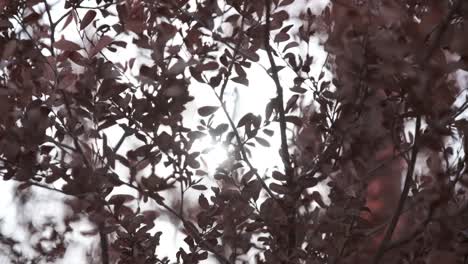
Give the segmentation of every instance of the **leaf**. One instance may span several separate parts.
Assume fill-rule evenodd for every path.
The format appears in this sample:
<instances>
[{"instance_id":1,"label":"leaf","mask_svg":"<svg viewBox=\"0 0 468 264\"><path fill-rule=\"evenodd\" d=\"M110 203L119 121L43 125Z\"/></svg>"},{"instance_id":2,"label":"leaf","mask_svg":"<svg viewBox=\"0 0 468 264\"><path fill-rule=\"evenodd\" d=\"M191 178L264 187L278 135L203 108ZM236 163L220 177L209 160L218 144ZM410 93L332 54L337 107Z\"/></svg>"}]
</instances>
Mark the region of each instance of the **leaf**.
<instances>
[{"instance_id":1,"label":"leaf","mask_svg":"<svg viewBox=\"0 0 468 264\"><path fill-rule=\"evenodd\" d=\"M289 43L283 48L283 52L284 52L289 49L291 48L298 47L299 45L299 43L293 41Z\"/></svg>"},{"instance_id":2,"label":"leaf","mask_svg":"<svg viewBox=\"0 0 468 264\"><path fill-rule=\"evenodd\" d=\"M209 203L205 196L203 195L205 194L201 194L198 199L198 202L201 208L205 209L209 209Z\"/></svg>"},{"instance_id":3,"label":"leaf","mask_svg":"<svg viewBox=\"0 0 468 264\"><path fill-rule=\"evenodd\" d=\"M196 80L201 83L204 83L205 81L202 77L201 72L195 67L189 67L189 70L192 77Z\"/></svg>"},{"instance_id":4,"label":"leaf","mask_svg":"<svg viewBox=\"0 0 468 264\"><path fill-rule=\"evenodd\" d=\"M225 20L225 21L230 23L233 24L237 23L238 19L239 21L240 15L236 14L235 14L228 16Z\"/></svg>"},{"instance_id":5,"label":"leaf","mask_svg":"<svg viewBox=\"0 0 468 264\"><path fill-rule=\"evenodd\" d=\"M290 89L293 93L294 92L298 93L303 94L307 92L307 89L303 88L299 86L294 86L294 87Z\"/></svg>"},{"instance_id":6,"label":"leaf","mask_svg":"<svg viewBox=\"0 0 468 264\"><path fill-rule=\"evenodd\" d=\"M294 25L295 24L291 24L291 25L286 26L281 29L280 32L284 32L285 33L289 31Z\"/></svg>"},{"instance_id":7,"label":"leaf","mask_svg":"<svg viewBox=\"0 0 468 264\"><path fill-rule=\"evenodd\" d=\"M40 152L42 155L46 155L50 153L50 150L51 152L54 148L54 146L53 146L44 145L40 146Z\"/></svg>"},{"instance_id":8,"label":"leaf","mask_svg":"<svg viewBox=\"0 0 468 264\"><path fill-rule=\"evenodd\" d=\"M202 132L198 131L190 131L189 133L188 131L187 137L192 141L194 141L195 140L206 136L206 134Z\"/></svg>"},{"instance_id":9,"label":"leaf","mask_svg":"<svg viewBox=\"0 0 468 264\"><path fill-rule=\"evenodd\" d=\"M304 177L299 180L299 185L303 188L308 188L315 187L319 182L319 180L315 178L311 177Z\"/></svg>"},{"instance_id":10,"label":"leaf","mask_svg":"<svg viewBox=\"0 0 468 264\"><path fill-rule=\"evenodd\" d=\"M325 90L322 94L325 98L330 99L334 99L336 98L334 93L328 90Z\"/></svg>"},{"instance_id":11,"label":"leaf","mask_svg":"<svg viewBox=\"0 0 468 264\"><path fill-rule=\"evenodd\" d=\"M234 67L237 74L241 77L245 77L246 75L246 73L242 66L239 64L235 64Z\"/></svg>"},{"instance_id":12,"label":"leaf","mask_svg":"<svg viewBox=\"0 0 468 264\"><path fill-rule=\"evenodd\" d=\"M168 73L175 76L184 72L188 64L188 63L183 60L184 59L179 59L169 68Z\"/></svg>"},{"instance_id":13,"label":"leaf","mask_svg":"<svg viewBox=\"0 0 468 264\"><path fill-rule=\"evenodd\" d=\"M195 234L198 234L198 230L196 226L191 222L187 221L184 221L184 226L188 233L195 237ZM190 238L189 236L188 238Z\"/></svg>"},{"instance_id":14,"label":"leaf","mask_svg":"<svg viewBox=\"0 0 468 264\"><path fill-rule=\"evenodd\" d=\"M222 78L221 74L218 74L218 75L211 77L209 83L212 88L214 88L218 86L221 82Z\"/></svg>"},{"instance_id":15,"label":"leaf","mask_svg":"<svg viewBox=\"0 0 468 264\"><path fill-rule=\"evenodd\" d=\"M161 35L161 39L162 41L166 42L172 38L174 37L177 32L177 27L173 25L166 22L161 22L163 23L158 24L157 29L158 27L158 30Z\"/></svg>"},{"instance_id":16,"label":"leaf","mask_svg":"<svg viewBox=\"0 0 468 264\"><path fill-rule=\"evenodd\" d=\"M286 6L291 4L295 1L293 0L284 0L280 2L279 6Z\"/></svg>"},{"instance_id":17,"label":"leaf","mask_svg":"<svg viewBox=\"0 0 468 264\"><path fill-rule=\"evenodd\" d=\"M110 79L104 79L101 84L97 93L101 100L106 100L114 97L125 91L128 87L128 85L126 84L118 83L114 81L116 80Z\"/></svg>"},{"instance_id":18,"label":"leaf","mask_svg":"<svg viewBox=\"0 0 468 264\"><path fill-rule=\"evenodd\" d=\"M264 129L263 131L266 135L270 137L274 135L274 131L269 129Z\"/></svg>"},{"instance_id":19,"label":"leaf","mask_svg":"<svg viewBox=\"0 0 468 264\"><path fill-rule=\"evenodd\" d=\"M276 66L275 69L278 74L283 68L284 70L285 66L284 66ZM269 68L267 71L268 74L272 75L272 69L274 68Z\"/></svg>"},{"instance_id":20,"label":"leaf","mask_svg":"<svg viewBox=\"0 0 468 264\"><path fill-rule=\"evenodd\" d=\"M110 37L106 35L104 35L96 44L93 49L92 49L90 53L90 57L94 57L95 55L101 51L111 43L113 42L113 38Z\"/></svg>"},{"instance_id":21,"label":"leaf","mask_svg":"<svg viewBox=\"0 0 468 264\"><path fill-rule=\"evenodd\" d=\"M83 18L81 22L80 29L81 30L85 29L94 19L96 16L96 12L93 10L89 10L85 15Z\"/></svg>"},{"instance_id":22,"label":"leaf","mask_svg":"<svg viewBox=\"0 0 468 264\"><path fill-rule=\"evenodd\" d=\"M58 41L54 43L54 47L61 50L68 51L76 51L82 49L79 45L75 43L64 39L62 35L62 38Z\"/></svg>"},{"instance_id":23,"label":"leaf","mask_svg":"<svg viewBox=\"0 0 468 264\"><path fill-rule=\"evenodd\" d=\"M26 189L30 187L31 185L32 187L32 183L28 182L23 182L25 183L21 183L17 188L18 191L21 191Z\"/></svg>"},{"instance_id":24,"label":"leaf","mask_svg":"<svg viewBox=\"0 0 468 264\"><path fill-rule=\"evenodd\" d=\"M293 110L293 108L297 101L299 97L299 95L295 94L297 95L293 95L288 101L286 105L285 111L286 113L290 111L292 108Z\"/></svg>"},{"instance_id":25,"label":"leaf","mask_svg":"<svg viewBox=\"0 0 468 264\"><path fill-rule=\"evenodd\" d=\"M188 166L194 169L198 169L200 166L200 161L199 163L196 159L197 154L198 156L198 153L193 153L196 154L195 157L193 154L188 156L186 162Z\"/></svg>"},{"instance_id":26,"label":"leaf","mask_svg":"<svg viewBox=\"0 0 468 264\"><path fill-rule=\"evenodd\" d=\"M261 145L265 147L270 147L270 143L266 140L260 137L255 137L255 140Z\"/></svg>"},{"instance_id":27,"label":"leaf","mask_svg":"<svg viewBox=\"0 0 468 264\"><path fill-rule=\"evenodd\" d=\"M68 25L69 25L73 18L73 14L75 13L71 12L70 13L67 17L62 28L63 31Z\"/></svg>"},{"instance_id":28,"label":"leaf","mask_svg":"<svg viewBox=\"0 0 468 264\"><path fill-rule=\"evenodd\" d=\"M217 111L219 107L215 106L205 106L198 109L198 114L204 117L208 116L212 114Z\"/></svg>"},{"instance_id":29,"label":"leaf","mask_svg":"<svg viewBox=\"0 0 468 264\"><path fill-rule=\"evenodd\" d=\"M242 176L241 180L244 184L245 183L249 182L251 178L255 175L256 171L257 170L250 170Z\"/></svg>"},{"instance_id":30,"label":"leaf","mask_svg":"<svg viewBox=\"0 0 468 264\"><path fill-rule=\"evenodd\" d=\"M218 136L222 134L228 130L229 126L228 124L222 123L223 124L219 124L215 129L211 131L213 136Z\"/></svg>"},{"instance_id":31,"label":"leaf","mask_svg":"<svg viewBox=\"0 0 468 264\"><path fill-rule=\"evenodd\" d=\"M289 40L290 36L285 32L281 32L277 34L274 39L274 42L283 42Z\"/></svg>"},{"instance_id":32,"label":"leaf","mask_svg":"<svg viewBox=\"0 0 468 264\"><path fill-rule=\"evenodd\" d=\"M268 121L269 121L273 113L274 109L276 106L276 101L274 97L273 99L271 99L269 103L266 105L265 110L265 120Z\"/></svg>"},{"instance_id":33,"label":"leaf","mask_svg":"<svg viewBox=\"0 0 468 264\"><path fill-rule=\"evenodd\" d=\"M255 202L259 197L259 195L262 188L262 186L259 180L254 179L254 180L249 181L245 187L243 188L241 193L243 197L252 198Z\"/></svg>"},{"instance_id":34,"label":"leaf","mask_svg":"<svg viewBox=\"0 0 468 264\"><path fill-rule=\"evenodd\" d=\"M208 253L207 251L203 251L203 252L197 254L197 258L196 256L197 261L204 260L208 258Z\"/></svg>"},{"instance_id":35,"label":"leaf","mask_svg":"<svg viewBox=\"0 0 468 264\"><path fill-rule=\"evenodd\" d=\"M244 76L238 76L231 79L234 82L247 86L249 85L249 80Z\"/></svg>"},{"instance_id":36,"label":"leaf","mask_svg":"<svg viewBox=\"0 0 468 264\"><path fill-rule=\"evenodd\" d=\"M119 228L119 226L117 225L112 225L108 226L105 226L103 229L103 233L106 234L110 234L118 230Z\"/></svg>"},{"instance_id":37,"label":"leaf","mask_svg":"<svg viewBox=\"0 0 468 264\"><path fill-rule=\"evenodd\" d=\"M318 79L319 81L324 77L325 73L323 70L320 74Z\"/></svg>"},{"instance_id":38,"label":"leaf","mask_svg":"<svg viewBox=\"0 0 468 264\"><path fill-rule=\"evenodd\" d=\"M212 71L218 69L219 66L217 62L212 61L210 62L209 62L198 67L198 70L201 71Z\"/></svg>"},{"instance_id":39,"label":"leaf","mask_svg":"<svg viewBox=\"0 0 468 264\"><path fill-rule=\"evenodd\" d=\"M286 181L287 179L287 177L282 173L278 171L274 171L272 174L272 176L275 180L282 181Z\"/></svg>"},{"instance_id":40,"label":"leaf","mask_svg":"<svg viewBox=\"0 0 468 264\"><path fill-rule=\"evenodd\" d=\"M207 187L203 185L193 185L190 187L196 190L202 191L207 190Z\"/></svg>"},{"instance_id":41,"label":"leaf","mask_svg":"<svg viewBox=\"0 0 468 264\"><path fill-rule=\"evenodd\" d=\"M195 174L198 176L206 176L208 173L206 171L199 169L197 169Z\"/></svg>"},{"instance_id":42,"label":"leaf","mask_svg":"<svg viewBox=\"0 0 468 264\"><path fill-rule=\"evenodd\" d=\"M81 235L86 236L94 236L98 234L99 233L97 228L94 229L93 229L86 231L80 231Z\"/></svg>"},{"instance_id":43,"label":"leaf","mask_svg":"<svg viewBox=\"0 0 468 264\"><path fill-rule=\"evenodd\" d=\"M110 44L115 45L122 48L126 48L127 44L127 42L123 41L114 41Z\"/></svg>"},{"instance_id":44,"label":"leaf","mask_svg":"<svg viewBox=\"0 0 468 264\"><path fill-rule=\"evenodd\" d=\"M326 205L323 200L321 195L318 191L314 191L312 194L312 198L320 207L325 208L326 206Z\"/></svg>"},{"instance_id":45,"label":"leaf","mask_svg":"<svg viewBox=\"0 0 468 264\"><path fill-rule=\"evenodd\" d=\"M289 13L285 10L281 10L273 14L272 13L272 18L273 22L275 20L283 21L289 18Z\"/></svg>"},{"instance_id":46,"label":"leaf","mask_svg":"<svg viewBox=\"0 0 468 264\"><path fill-rule=\"evenodd\" d=\"M69 59L73 62L77 64L77 65L84 66L86 65L86 61L87 59L83 57L80 53L76 51L73 51L69 53Z\"/></svg>"},{"instance_id":47,"label":"leaf","mask_svg":"<svg viewBox=\"0 0 468 264\"><path fill-rule=\"evenodd\" d=\"M32 13L28 15L25 18L24 16L23 22L26 24L32 24L37 22L41 17L42 16L37 13L33 11L32 12Z\"/></svg>"},{"instance_id":48,"label":"leaf","mask_svg":"<svg viewBox=\"0 0 468 264\"><path fill-rule=\"evenodd\" d=\"M239 121L237 125L237 128L244 126L252 122L252 121L254 117L255 116L251 113L248 113L244 115Z\"/></svg>"},{"instance_id":49,"label":"leaf","mask_svg":"<svg viewBox=\"0 0 468 264\"><path fill-rule=\"evenodd\" d=\"M245 50L244 54L243 54L246 58L255 62L258 62L260 58L258 54L257 55L256 50L248 49L246 50Z\"/></svg>"},{"instance_id":50,"label":"leaf","mask_svg":"<svg viewBox=\"0 0 468 264\"><path fill-rule=\"evenodd\" d=\"M285 119L286 122L289 122L295 124L295 125L300 127L301 125L302 127L302 119L296 116L286 116Z\"/></svg>"},{"instance_id":51,"label":"leaf","mask_svg":"<svg viewBox=\"0 0 468 264\"><path fill-rule=\"evenodd\" d=\"M329 81L323 81L320 86L320 91L322 91L329 88L330 87L330 83L332 82Z\"/></svg>"},{"instance_id":52,"label":"leaf","mask_svg":"<svg viewBox=\"0 0 468 264\"><path fill-rule=\"evenodd\" d=\"M250 233L254 232L259 229L263 227L264 225L264 223L255 221L256 222L253 222L246 224L246 229L245 227L246 232Z\"/></svg>"},{"instance_id":53,"label":"leaf","mask_svg":"<svg viewBox=\"0 0 468 264\"><path fill-rule=\"evenodd\" d=\"M287 194L289 191L287 187L286 186L275 183L271 183L269 186L271 190L279 194Z\"/></svg>"},{"instance_id":54,"label":"leaf","mask_svg":"<svg viewBox=\"0 0 468 264\"><path fill-rule=\"evenodd\" d=\"M117 195L113 195L109 200L108 203L115 205L120 205L124 203L132 201L136 198L131 195L121 194L115 194Z\"/></svg>"}]
</instances>

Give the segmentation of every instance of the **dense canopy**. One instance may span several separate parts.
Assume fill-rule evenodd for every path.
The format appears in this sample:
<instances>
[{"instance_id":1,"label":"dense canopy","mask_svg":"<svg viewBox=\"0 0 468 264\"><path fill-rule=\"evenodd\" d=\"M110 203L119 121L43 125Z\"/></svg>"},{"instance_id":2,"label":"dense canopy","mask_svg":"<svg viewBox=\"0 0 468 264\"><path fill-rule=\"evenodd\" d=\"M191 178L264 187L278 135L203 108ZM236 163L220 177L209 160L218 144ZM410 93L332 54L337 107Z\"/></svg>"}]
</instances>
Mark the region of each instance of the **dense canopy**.
<instances>
[{"instance_id":1,"label":"dense canopy","mask_svg":"<svg viewBox=\"0 0 468 264\"><path fill-rule=\"evenodd\" d=\"M468 57L468 1L455 0L201 0L0 0L0 176L13 200L0 216L0 261L7 263L117 263L126 264L181 263L331 263L397 263L460 264L468 262L468 160L467 83ZM52 216L42 215L41 203L57 209ZM13 213L14 225L5 223Z\"/></svg>"}]
</instances>

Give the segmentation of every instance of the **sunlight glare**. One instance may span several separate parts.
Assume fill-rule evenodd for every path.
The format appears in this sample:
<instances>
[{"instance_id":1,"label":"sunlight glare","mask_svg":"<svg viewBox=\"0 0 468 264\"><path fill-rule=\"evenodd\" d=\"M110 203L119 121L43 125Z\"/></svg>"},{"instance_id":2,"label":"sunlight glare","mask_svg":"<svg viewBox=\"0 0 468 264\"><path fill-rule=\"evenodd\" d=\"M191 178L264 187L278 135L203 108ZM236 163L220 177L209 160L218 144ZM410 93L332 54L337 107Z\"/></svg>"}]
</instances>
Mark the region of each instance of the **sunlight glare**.
<instances>
[{"instance_id":1,"label":"sunlight glare","mask_svg":"<svg viewBox=\"0 0 468 264\"><path fill-rule=\"evenodd\" d=\"M198 141L197 144L194 144L194 149L201 152L201 160L204 166L207 170L210 173L214 172L218 167L222 163L228 158L227 150L221 143L214 140L209 136L206 136Z\"/></svg>"}]
</instances>

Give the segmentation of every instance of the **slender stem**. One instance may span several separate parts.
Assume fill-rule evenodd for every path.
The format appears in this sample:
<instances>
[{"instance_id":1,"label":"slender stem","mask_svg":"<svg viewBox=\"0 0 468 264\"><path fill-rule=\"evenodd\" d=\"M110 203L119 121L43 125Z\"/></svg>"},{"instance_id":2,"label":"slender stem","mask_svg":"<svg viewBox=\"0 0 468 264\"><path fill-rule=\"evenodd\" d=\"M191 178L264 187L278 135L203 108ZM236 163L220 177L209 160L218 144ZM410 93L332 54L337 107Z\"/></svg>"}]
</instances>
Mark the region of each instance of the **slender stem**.
<instances>
[{"instance_id":1,"label":"slender stem","mask_svg":"<svg viewBox=\"0 0 468 264\"><path fill-rule=\"evenodd\" d=\"M408 197L413 175L418 152L420 146L419 145L420 129L422 116L419 113L416 118L416 122L415 137L411 157L406 176L403 190L400 196L400 199L394 214L382 241L378 248L373 260L372 264L378 264L384 255L391 241L391 239L403 209L405 201ZM453 5L447 17L442 21L439 29L436 33L434 40L429 47L421 62L422 67L424 67L432 56L439 44L453 17L459 9L462 2L461 0L457 0ZM426 80L425 88L427 89L429 85Z\"/></svg>"},{"instance_id":2,"label":"slender stem","mask_svg":"<svg viewBox=\"0 0 468 264\"><path fill-rule=\"evenodd\" d=\"M285 169L285 174L287 178L287 185L292 199L286 207L288 223L288 236L287 255L289 259L292 256L296 247L296 218L295 201L296 197L295 192L296 187L294 181L293 169L291 165L290 155L288 146L286 133L287 129L284 105L283 89L280 83L277 67L273 56L273 52L269 42L270 42L270 36L271 0L265 0L266 18L266 22L264 36L264 44L271 68L272 78L275 84L277 95L276 106L279 116L280 133L281 143L280 153Z\"/></svg>"},{"instance_id":3,"label":"slender stem","mask_svg":"<svg viewBox=\"0 0 468 264\"><path fill-rule=\"evenodd\" d=\"M291 166L289 150L287 143L286 129L287 131L286 123L284 106L283 91L280 82L277 67L273 57L273 52L271 47L269 43L270 37L270 19L271 15L270 12L271 0L265 0L266 4L266 22L264 42L265 47L271 67L272 77L276 87L277 97L277 103L276 108L278 112L279 116L280 131L281 143L281 157L284 164L286 173L288 177L292 177L291 172L292 167Z\"/></svg>"},{"instance_id":4,"label":"slender stem","mask_svg":"<svg viewBox=\"0 0 468 264\"><path fill-rule=\"evenodd\" d=\"M427 225L431 222L433 213L434 211L433 205L431 205L429 209L428 214L425 220L421 223L419 225L411 234L401 239L388 244L386 248L385 247L385 251L388 251L392 249L397 248L403 245L412 241L415 237L424 232L425 229Z\"/></svg>"},{"instance_id":5,"label":"slender stem","mask_svg":"<svg viewBox=\"0 0 468 264\"><path fill-rule=\"evenodd\" d=\"M220 94L218 95L215 91L215 95L219 101L222 109L225 115L234 134L242 156L244 161L246 162L250 170L254 171L257 179L260 183L262 187L267 193L268 195L276 201L278 200L274 193L273 193L254 167L251 163L249 159L245 150L244 143L241 138L233 121L223 101L223 97L225 89L229 81L230 76L232 73L232 69L235 62L235 58L238 52L240 52L240 47L242 40L242 35L240 35L238 41L238 42L234 48L234 53L233 58L229 66L228 65L228 70L222 85ZM243 27L245 18L242 16L241 24L239 34L242 34ZM246 5L243 6L246 8Z\"/></svg>"},{"instance_id":6,"label":"slender stem","mask_svg":"<svg viewBox=\"0 0 468 264\"><path fill-rule=\"evenodd\" d=\"M245 18L245 16L242 16L241 23L238 33L239 35L238 40L235 47L232 60L229 65L228 68L226 75L226 78L225 78L221 88L220 95L220 100L223 101L223 98L225 90L229 81L229 78L232 72L233 67L236 61L236 58L239 52L242 41L242 37Z\"/></svg>"},{"instance_id":7,"label":"slender stem","mask_svg":"<svg viewBox=\"0 0 468 264\"><path fill-rule=\"evenodd\" d=\"M53 57L54 55L55 57L54 46L53 48L55 41L55 27L57 25L53 22L52 17L50 11L50 7L47 2L46 0L41 1L44 3L47 16L49 20L51 32L50 37L51 42L50 49L49 49Z\"/></svg>"},{"instance_id":8,"label":"slender stem","mask_svg":"<svg viewBox=\"0 0 468 264\"><path fill-rule=\"evenodd\" d=\"M100 245L101 252L101 256L102 264L109 264L109 246L107 234L104 233L104 224L100 224L99 227Z\"/></svg>"},{"instance_id":9,"label":"slender stem","mask_svg":"<svg viewBox=\"0 0 468 264\"><path fill-rule=\"evenodd\" d=\"M57 27L58 24L73 11L71 10L68 11L59 18L55 23L55 27Z\"/></svg>"},{"instance_id":10,"label":"slender stem","mask_svg":"<svg viewBox=\"0 0 468 264\"><path fill-rule=\"evenodd\" d=\"M243 159L247 164L250 170L254 171L257 179L260 183L262 187L267 193L270 197L277 201L278 201L278 199L274 193L273 193L259 174L248 158L247 154L244 147L242 140L233 121L226 108L225 104L221 101L221 97L215 93L216 96L220 102L221 106L222 109L232 129L239 147L239 151L241 152ZM225 78L229 78L228 76Z\"/></svg>"},{"instance_id":11,"label":"slender stem","mask_svg":"<svg viewBox=\"0 0 468 264\"><path fill-rule=\"evenodd\" d=\"M74 133L71 128L70 128L64 124L64 126L68 131L70 136L71 136L74 143L75 147L78 152L82 157L85 164L89 169L93 169L92 163L88 159L82 147L78 138ZM70 103L66 94L63 90L59 90L62 94L67 112L70 119L71 120L73 120L73 114L70 105Z\"/></svg>"},{"instance_id":12,"label":"slender stem","mask_svg":"<svg viewBox=\"0 0 468 264\"><path fill-rule=\"evenodd\" d=\"M403 189L396 209L382 241L380 245L374 258L372 263L377 264L381 259L386 251L387 245L389 244L403 209L406 200L408 196L411 185L416 162L417 156L419 149L419 142L421 122L421 116L416 117L416 123L414 144L412 150L410 163L409 163Z\"/></svg>"},{"instance_id":13,"label":"slender stem","mask_svg":"<svg viewBox=\"0 0 468 264\"><path fill-rule=\"evenodd\" d=\"M431 45L422 59L422 65L425 65L431 57L438 46L445 32L450 24L451 21L460 8L463 1L461 0L456 0L453 5L450 11L443 21L441 23L439 28L440 29L435 32L435 36L433 41Z\"/></svg>"}]
</instances>

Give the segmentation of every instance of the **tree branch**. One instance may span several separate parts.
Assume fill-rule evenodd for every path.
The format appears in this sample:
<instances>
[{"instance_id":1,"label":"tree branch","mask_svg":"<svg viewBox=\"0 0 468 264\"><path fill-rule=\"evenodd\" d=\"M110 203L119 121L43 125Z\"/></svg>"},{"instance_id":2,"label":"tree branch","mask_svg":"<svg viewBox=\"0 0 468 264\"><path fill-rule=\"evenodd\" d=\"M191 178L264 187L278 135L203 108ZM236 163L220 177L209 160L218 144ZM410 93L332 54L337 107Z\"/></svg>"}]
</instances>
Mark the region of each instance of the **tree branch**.
<instances>
[{"instance_id":1,"label":"tree branch","mask_svg":"<svg viewBox=\"0 0 468 264\"><path fill-rule=\"evenodd\" d=\"M221 107L224 113L225 114L230 126L233 130L236 140L239 146L239 151L241 152L243 159L247 164L250 170L254 171L257 179L259 181L263 188L271 198L278 202L279 201L275 194L273 193L259 174L248 158L247 154L245 150L244 145L235 125L231 117L228 112L224 103L219 95L215 93L216 96L220 102ZM226 80L230 79L227 75Z\"/></svg>"},{"instance_id":2,"label":"tree branch","mask_svg":"<svg viewBox=\"0 0 468 264\"><path fill-rule=\"evenodd\" d=\"M393 234L404 206L404 204L408 196L411 185L416 162L417 156L419 149L419 142L421 122L421 116L419 115L416 119L415 137L411 155L411 160L408 166L407 173L405 178L404 187L401 194L397 207L389 225L382 241L380 245L374 258L372 263L377 264L383 256L385 254L387 246L390 242L391 238Z\"/></svg>"},{"instance_id":3,"label":"tree branch","mask_svg":"<svg viewBox=\"0 0 468 264\"><path fill-rule=\"evenodd\" d=\"M237 143L239 146L239 151L241 152L243 159L247 164L250 170L254 171L256 178L260 183L262 187L267 193L273 199L278 202L279 201L275 194L273 193L254 167L251 163L244 148L244 144L230 115L227 110L223 100L224 91L227 86L235 61L235 56L239 53L242 40L242 35L239 38L238 42L234 48L233 59L228 67L228 71L223 82L219 96L215 91L215 95L219 101L222 109L227 119L236 139ZM242 34L241 30L242 31L245 19L246 17L242 16L241 24L239 34Z\"/></svg>"},{"instance_id":4,"label":"tree branch","mask_svg":"<svg viewBox=\"0 0 468 264\"><path fill-rule=\"evenodd\" d=\"M420 128L422 115L418 114L416 121L415 137L410 162L408 168L403 190L402 191L399 202L396 209L389 226L379 247L375 255L372 264L378 264L384 255L391 241L391 239L404 206L405 201L408 196L413 175L419 147ZM429 47L425 55L422 59L421 64L424 67L432 56L434 52L437 48L450 22L460 7L462 2L461 0L457 0L454 4L446 18L443 20L439 29L436 33L434 40ZM426 91L429 85L426 80Z\"/></svg>"},{"instance_id":5,"label":"tree branch","mask_svg":"<svg viewBox=\"0 0 468 264\"><path fill-rule=\"evenodd\" d=\"M245 18L243 15L241 21L240 29L238 32L239 36L238 38L238 42L237 42L233 53L233 57L231 62L228 68L227 72L226 77L222 85L220 93L220 101L223 102L223 99L224 93L228 83L230 75L231 75L233 67L236 61L236 56L238 55L242 41L242 37Z\"/></svg>"},{"instance_id":6,"label":"tree branch","mask_svg":"<svg viewBox=\"0 0 468 264\"><path fill-rule=\"evenodd\" d=\"M266 20L264 35L264 44L271 68L271 76L275 84L277 93L276 102L276 108L279 114L280 136L281 140L280 155L285 168L285 174L287 178L286 183L292 198L290 204L286 204L287 209L288 229L288 235L287 256L291 257L296 246L296 222L295 197L296 187L294 181L293 169L291 165L290 155L288 147L286 131L287 130L284 106L283 89L280 82L277 67L273 56L273 52L270 43L270 38L271 0L265 0Z\"/></svg>"},{"instance_id":7,"label":"tree branch","mask_svg":"<svg viewBox=\"0 0 468 264\"><path fill-rule=\"evenodd\" d=\"M107 234L104 233L104 224L100 224L98 228L99 228L100 245L101 253L101 258L102 264L109 264L109 245L108 241Z\"/></svg>"},{"instance_id":8,"label":"tree branch","mask_svg":"<svg viewBox=\"0 0 468 264\"><path fill-rule=\"evenodd\" d=\"M287 143L286 129L286 123L284 106L283 91L280 82L277 67L273 57L273 52L271 47L269 43L270 35L270 19L271 15L270 12L271 0L265 0L266 6L266 21L264 43L265 47L271 67L272 77L276 87L277 97L277 103L276 107L279 115L280 133L281 141L281 157L285 167L285 172L288 177L292 177L291 164L289 151Z\"/></svg>"}]
</instances>

